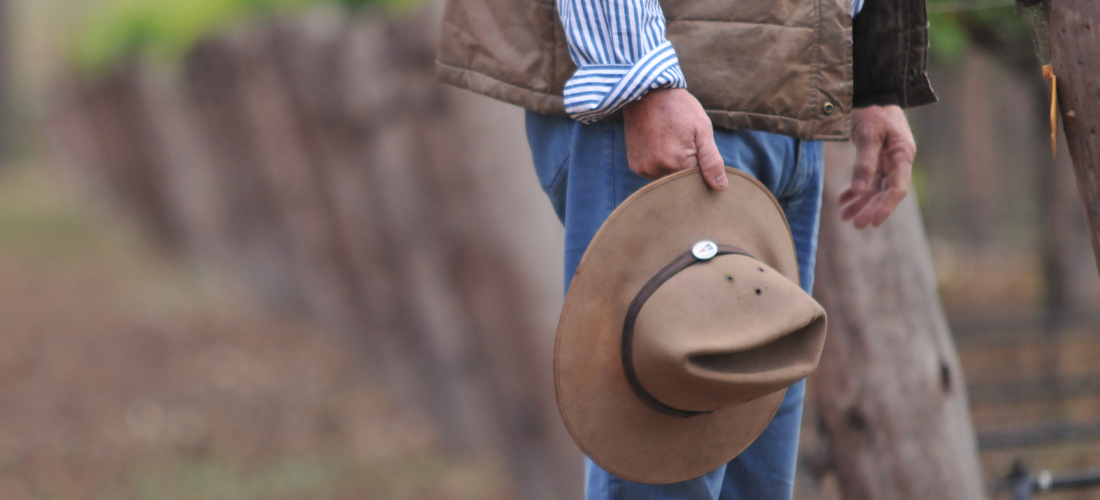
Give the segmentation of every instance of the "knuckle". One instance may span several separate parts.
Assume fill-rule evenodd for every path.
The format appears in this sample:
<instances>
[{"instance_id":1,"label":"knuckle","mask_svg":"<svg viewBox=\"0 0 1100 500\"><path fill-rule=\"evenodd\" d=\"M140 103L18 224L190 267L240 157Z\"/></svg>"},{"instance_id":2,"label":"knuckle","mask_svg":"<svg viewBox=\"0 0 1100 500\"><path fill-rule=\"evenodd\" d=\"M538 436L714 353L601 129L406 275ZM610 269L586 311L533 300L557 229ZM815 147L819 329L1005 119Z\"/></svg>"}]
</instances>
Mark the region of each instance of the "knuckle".
<instances>
[{"instance_id":1,"label":"knuckle","mask_svg":"<svg viewBox=\"0 0 1100 500\"><path fill-rule=\"evenodd\" d=\"M853 179L868 181L871 181L874 175L873 167L866 165L858 165L853 171Z\"/></svg>"},{"instance_id":2,"label":"knuckle","mask_svg":"<svg viewBox=\"0 0 1100 500\"><path fill-rule=\"evenodd\" d=\"M648 162L643 164L638 168L634 171L643 177L652 179L658 169L657 165L652 162Z\"/></svg>"},{"instance_id":3,"label":"knuckle","mask_svg":"<svg viewBox=\"0 0 1100 500\"><path fill-rule=\"evenodd\" d=\"M853 126L851 134L853 142L857 144L866 144L872 142L877 134L875 132L872 127L865 124L862 124L857 126Z\"/></svg>"},{"instance_id":4,"label":"knuckle","mask_svg":"<svg viewBox=\"0 0 1100 500\"><path fill-rule=\"evenodd\" d=\"M910 139L902 139L904 140L899 140L894 143L893 146L896 149L907 154L915 154L916 150L916 145L914 141Z\"/></svg>"},{"instance_id":5,"label":"knuckle","mask_svg":"<svg viewBox=\"0 0 1100 500\"><path fill-rule=\"evenodd\" d=\"M670 170L677 171L693 168L702 165L699 157L692 155L690 156L686 155L679 155L669 161Z\"/></svg>"},{"instance_id":6,"label":"knuckle","mask_svg":"<svg viewBox=\"0 0 1100 500\"><path fill-rule=\"evenodd\" d=\"M916 152L915 147L908 144L902 144L892 147L887 153L888 157L894 161L899 163L910 164L914 161Z\"/></svg>"}]
</instances>

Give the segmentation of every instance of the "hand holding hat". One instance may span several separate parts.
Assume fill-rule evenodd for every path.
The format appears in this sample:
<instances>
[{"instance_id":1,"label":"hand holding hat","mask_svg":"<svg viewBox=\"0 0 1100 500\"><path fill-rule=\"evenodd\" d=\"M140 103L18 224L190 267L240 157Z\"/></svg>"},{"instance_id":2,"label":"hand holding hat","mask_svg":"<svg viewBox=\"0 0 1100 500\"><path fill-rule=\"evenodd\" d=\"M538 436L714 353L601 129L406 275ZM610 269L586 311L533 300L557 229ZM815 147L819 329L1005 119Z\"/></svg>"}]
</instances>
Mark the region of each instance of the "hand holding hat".
<instances>
[{"instance_id":1,"label":"hand holding hat","mask_svg":"<svg viewBox=\"0 0 1100 500\"><path fill-rule=\"evenodd\" d=\"M653 89L642 98L623 108L626 149L630 168L643 177L654 180L672 173L699 167L706 182L714 189L720 191L728 186L723 160L715 142L712 122L697 99L685 89Z\"/></svg>"}]
</instances>

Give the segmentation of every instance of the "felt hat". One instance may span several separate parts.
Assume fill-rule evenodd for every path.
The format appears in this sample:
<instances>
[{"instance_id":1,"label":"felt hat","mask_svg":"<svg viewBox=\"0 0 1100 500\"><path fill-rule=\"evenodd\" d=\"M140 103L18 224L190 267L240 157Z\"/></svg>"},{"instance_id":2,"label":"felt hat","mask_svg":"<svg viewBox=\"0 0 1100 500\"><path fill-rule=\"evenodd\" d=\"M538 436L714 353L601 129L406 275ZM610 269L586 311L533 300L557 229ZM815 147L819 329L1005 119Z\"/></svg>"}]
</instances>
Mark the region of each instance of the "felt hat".
<instances>
[{"instance_id":1,"label":"felt hat","mask_svg":"<svg viewBox=\"0 0 1100 500\"><path fill-rule=\"evenodd\" d=\"M779 203L761 183L744 173L727 167L729 187L721 193L708 188L697 168L656 180L627 199L611 214L591 242L572 281L560 319L555 350L555 381L560 412L574 441L598 465L621 478L644 483L670 483L698 477L735 458L761 434L778 409L788 387L809 375L817 366L825 339L826 317L823 308L798 286L799 271L792 235Z\"/></svg>"}]
</instances>

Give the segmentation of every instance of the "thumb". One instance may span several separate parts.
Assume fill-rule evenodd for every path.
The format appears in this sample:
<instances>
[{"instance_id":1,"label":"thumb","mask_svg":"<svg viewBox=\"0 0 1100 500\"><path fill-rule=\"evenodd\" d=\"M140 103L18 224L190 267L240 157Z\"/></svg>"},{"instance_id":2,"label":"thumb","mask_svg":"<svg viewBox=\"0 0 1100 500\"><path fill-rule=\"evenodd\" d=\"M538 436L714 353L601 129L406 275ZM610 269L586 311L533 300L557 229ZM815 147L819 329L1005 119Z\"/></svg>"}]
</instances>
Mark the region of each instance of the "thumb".
<instances>
[{"instance_id":1,"label":"thumb","mask_svg":"<svg viewBox=\"0 0 1100 500\"><path fill-rule=\"evenodd\" d=\"M698 131L696 135L697 159L706 183L719 192L725 190L728 185L724 162L714 140L713 129L708 126Z\"/></svg>"},{"instance_id":2,"label":"thumb","mask_svg":"<svg viewBox=\"0 0 1100 500\"><path fill-rule=\"evenodd\" d=\"M862 194L867 192L871 189L883 144L881 140L876 140L876 138L869 138L856 142L857 154L852 176L852 183L850 189L854 194Z\"/></svg>"}]
</instances>

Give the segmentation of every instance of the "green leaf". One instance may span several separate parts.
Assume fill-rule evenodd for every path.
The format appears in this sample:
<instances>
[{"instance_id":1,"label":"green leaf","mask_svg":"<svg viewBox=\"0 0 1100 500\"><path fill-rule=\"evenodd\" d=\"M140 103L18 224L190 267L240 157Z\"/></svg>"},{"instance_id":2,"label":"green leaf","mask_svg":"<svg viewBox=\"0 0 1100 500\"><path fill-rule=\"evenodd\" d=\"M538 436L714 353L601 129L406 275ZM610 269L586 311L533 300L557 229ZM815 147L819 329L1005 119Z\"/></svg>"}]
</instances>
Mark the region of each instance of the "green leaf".
<instances>
[{"instance_id":1,"label":"green leaf","mask_svg":"<svg viewBox=\"0 0 1100 500\"><path fill-rule=\"evenodd\" d=\"M72 40L72 58L76 68L90 72L98 72L138 57L147 57L164 61L176 61L200 40L222 31L247 18L295 12L314 4L327 3L340 5L351 11L369 6L376 6L383 10L392 10L418 4L423 0L111 0L92 12L85 23L80 26Z\"/></svg>"},{"instance_id":2,"label":"green leaf","mask_svg":"<svg viewBox=\"0 0 1100 500\"><path fill-rule=\"evenodd\" d=\"M957 64L965 53L969 45L966 30L958 21L957 16L953 14L935 14L930 16L929 40L930 44L930 56L933 61L944 64L951 65Z\"/></svg>"}]
</instances>

